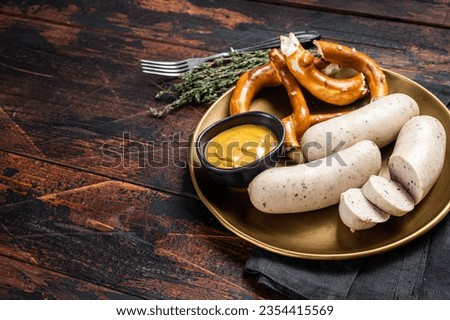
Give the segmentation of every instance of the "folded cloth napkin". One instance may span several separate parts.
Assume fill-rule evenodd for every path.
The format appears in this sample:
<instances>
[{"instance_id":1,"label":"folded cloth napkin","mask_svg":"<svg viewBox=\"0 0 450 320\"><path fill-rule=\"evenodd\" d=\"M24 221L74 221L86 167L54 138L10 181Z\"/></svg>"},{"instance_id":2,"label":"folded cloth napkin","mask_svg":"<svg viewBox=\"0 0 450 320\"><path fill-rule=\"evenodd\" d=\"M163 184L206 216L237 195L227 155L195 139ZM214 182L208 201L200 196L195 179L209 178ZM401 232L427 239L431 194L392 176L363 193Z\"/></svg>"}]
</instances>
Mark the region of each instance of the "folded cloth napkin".
<instances>
[{"instance_id":1,"label":"folded cloth napkin","mask_svg":"<svg viewBox=\"0 0 450 320\"><path fill-rule=\"evenodd\" d=\"M396 299L431 299L435 300L450 299L450 216L448 216L429 232L408 244L394 250L381 254L354 260L332 261L323 261L307 260L282 256L259 249L255 249L246 263L246 270L251 273L256 274L259 282L293 299L311 299L315 300L334 299L365 299L370 300L381 299L385 300Z\"/></svg>"}]
</instances>

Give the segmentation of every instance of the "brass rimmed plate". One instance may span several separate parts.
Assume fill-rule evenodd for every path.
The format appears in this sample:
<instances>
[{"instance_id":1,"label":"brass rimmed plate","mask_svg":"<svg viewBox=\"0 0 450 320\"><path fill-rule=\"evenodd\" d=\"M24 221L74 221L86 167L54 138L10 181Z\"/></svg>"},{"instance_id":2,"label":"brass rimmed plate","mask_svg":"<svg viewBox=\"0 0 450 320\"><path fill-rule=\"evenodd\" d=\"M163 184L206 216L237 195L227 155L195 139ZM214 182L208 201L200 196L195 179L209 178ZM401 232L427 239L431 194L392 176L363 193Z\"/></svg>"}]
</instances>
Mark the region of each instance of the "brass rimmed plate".
<instances>
[{"instance_id":1,"label":"brass rimmed plate","mask_svg":"<svg viewBox=\"0 0 450 320\"><path fill-rule=\"evenodd\" d=\"M214 122L228 116L228 106L232 90L229 90L214 103L201 119L194 133L189 155L191 179L201 200L219 221L227 228L240 237L264 249L283 255L308 259L329 260L348 259L362 257L385 252L405 244L428 231L443 219L450 209L450 148L447 142L446 160L443 170L437 182L424 200L416 206L413 211L402 217L393 217L387 222L366 230L353 233L341 222L338 214L337 205L319 210L296 214L274 215L262 213L253 207L245 190L230 189L223 187L209 178L202 170L195 152L194 142L202 130ZM418 84L394 72L384 70L388 79L391 92L399 92L407 94L414 98L419 105L421 114L432 115L441 121L447 131L447 141L450 139L450 113L446 106L427 90ZM292 111L283 88L273 88L266 90L252 102L252 110L262 110L283 117ZM336 110L335 107L325 105L312 97L305 95L311 112L318 112L328 110ZM382 150L385 157L392 145ZM367 103L367 99L358 103ZM353 105L349 108L358 107Z\"/></svg>"}]
</instances>

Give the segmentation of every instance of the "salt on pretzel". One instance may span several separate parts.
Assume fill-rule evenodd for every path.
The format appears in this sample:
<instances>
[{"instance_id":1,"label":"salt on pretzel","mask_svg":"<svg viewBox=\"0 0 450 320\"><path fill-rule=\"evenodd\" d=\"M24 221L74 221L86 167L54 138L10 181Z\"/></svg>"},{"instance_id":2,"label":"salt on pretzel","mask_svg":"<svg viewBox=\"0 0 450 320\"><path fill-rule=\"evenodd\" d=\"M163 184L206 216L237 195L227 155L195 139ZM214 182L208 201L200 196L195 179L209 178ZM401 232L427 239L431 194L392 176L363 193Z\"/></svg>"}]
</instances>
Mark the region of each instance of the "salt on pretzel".
<instances>
[{"instance_id":1,"label":"salt on pretzel","mask_svg":"<svg viewBox=\"0 0 450 320\"><path fill-rule=\"evenodd\" d=\"M322 57L327 61L343 66L352 68L364 74L366 80L368 84L371 96L371 101L373 101L388 94L389 94L389 87L385 76L383 72L376 62L371 58L353 48L350 48L346 46L331 42L323 41L313 41Z\"/></svg>"},{"instance_id":2,"label":"salt on pretzel","mask_svg":"<svg viewBox=\"0 0 450 320\"><path fill-rule=\"evenodd\" d=\"M364 75L360 73L350 78L342 79L333 78L325 74L318 69L314 63L315 59L311 53L303 48L295 35L290 32L289 37L283 36L280 37L281 47L281 51L285 57L287 66L291 72L301 85L313 95L319 99L330 104L342 106L347 105L365 96L368 92L365 81ZM327 46L326 51L329 51Z\"/></svg>"},{"instance_id":3,"label":"salt on pretzel","mask_svg":"<svg viewBox=\"0 0 450 320\"><path fill-rule=\"evenodd\" d=\"M298 82L290 72L286 65L284 57L278 49L272 49L269 53L270 62L246 72L240 77L232 94L229 107L230 115L233 115L249 111L251 103L256 94L265 88L272 86L278 86L283 85L287 91L291 105L294 113L282 119L286 132L285 148L288 150L300 148L299 140L305 131L313 124L344 114L343 112L322 114L311 115L308 108Z\"/></svg>"}]
</instances>

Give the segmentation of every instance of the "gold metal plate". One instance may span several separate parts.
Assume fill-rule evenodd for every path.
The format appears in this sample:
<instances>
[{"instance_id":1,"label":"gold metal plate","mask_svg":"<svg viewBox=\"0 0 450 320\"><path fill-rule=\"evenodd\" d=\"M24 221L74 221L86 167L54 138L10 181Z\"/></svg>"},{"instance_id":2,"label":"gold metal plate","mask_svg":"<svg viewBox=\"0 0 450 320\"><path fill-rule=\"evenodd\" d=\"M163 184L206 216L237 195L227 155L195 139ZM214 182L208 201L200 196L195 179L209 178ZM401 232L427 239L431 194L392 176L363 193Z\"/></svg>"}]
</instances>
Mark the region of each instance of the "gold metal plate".
<instances>
[{"instance_id":1,"label":"gold metal plate","mask_svg":"<svg viewBox=\"0 0 450 320\"><path fill-rule=\"evenodd\" d=\"M209 125L229 115L228 106L232 89L227 92L214 103L201 119L194 133L189 154L191 179L200 198L207 207L224 226L240 237L264 249L283 255L308 259L333 260L357 258L385 252L405 244L428 231L444 218L450 209L450 149L449 145L450 135L450 113L446 106L427 90L418 84L394 72L384 70L389 82L391 93L399 92L407 94L415 99L419 105L421 114L432 115L441 121L447 133L446 161L440 177L425 199L417 205L413 211L402 217L392 217L386 222L369 229L353 233L340 221L337 205L312 212L280 215L273 215L260 212L253 207L245 190L231 189L223 187L209 178L202 170L196 155L194 143L201 131ZM272 88L264 91L253 101L251 109L265 111L276 115L281 118L292 112L284 88ZM311 112L331 112L339 107L326 105L310 96L305 94ZM350 107L355 107L367 103L366 99ZM382 150L385 156L388 148L392 148L392 144Z\"/></svg>"}]
</instances>

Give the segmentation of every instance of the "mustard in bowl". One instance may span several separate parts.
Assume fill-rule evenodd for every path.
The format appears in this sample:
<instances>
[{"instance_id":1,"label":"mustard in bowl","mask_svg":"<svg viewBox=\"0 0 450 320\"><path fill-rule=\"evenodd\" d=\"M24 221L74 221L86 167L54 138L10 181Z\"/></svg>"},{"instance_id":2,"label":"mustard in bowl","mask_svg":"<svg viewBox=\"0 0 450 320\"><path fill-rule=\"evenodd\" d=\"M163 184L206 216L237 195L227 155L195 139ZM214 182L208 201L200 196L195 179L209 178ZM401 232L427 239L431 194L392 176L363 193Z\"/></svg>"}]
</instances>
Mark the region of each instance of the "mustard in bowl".
<instances>
[{"instance_id":1,"label":"mustard in bowl","mask_svg":"<svg viewBox=\"0 0 450 320\"><path fill-rule=\"evenodd\" d=\"M276 117L265 112L253 111L231 116L214 123L202 131L196 142L196 151L203 168L214 180L228 187L246 188L250 182L257 174L270 167L274 167L284 152L285 130L281 121Z\"/></svg>"}]
</instances>

